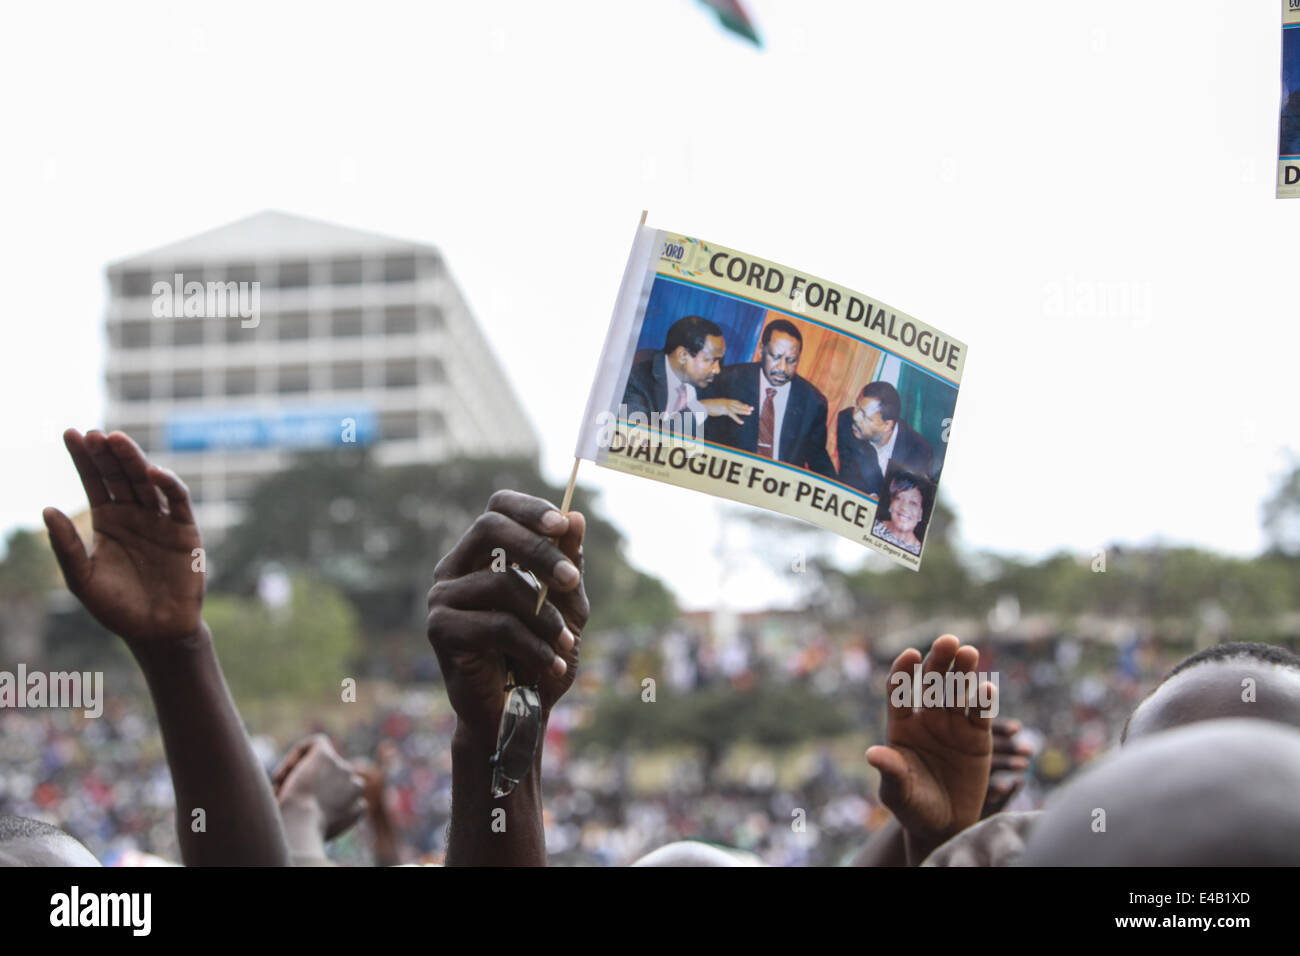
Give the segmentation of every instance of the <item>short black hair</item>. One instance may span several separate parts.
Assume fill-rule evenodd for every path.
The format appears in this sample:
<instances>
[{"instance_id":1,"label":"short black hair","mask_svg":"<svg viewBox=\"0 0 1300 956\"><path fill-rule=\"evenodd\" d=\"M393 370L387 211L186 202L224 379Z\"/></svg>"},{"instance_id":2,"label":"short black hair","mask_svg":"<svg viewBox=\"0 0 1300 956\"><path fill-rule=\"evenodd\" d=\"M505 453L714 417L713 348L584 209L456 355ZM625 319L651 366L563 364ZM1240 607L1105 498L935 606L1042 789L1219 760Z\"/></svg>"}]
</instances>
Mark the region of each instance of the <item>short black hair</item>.
<instances>
[{"instance_id":1,"label":"short black hair","mask_svg":"<svg viewBox=\"0 0 1300 956\"><path fill-rule=\"evenodd\" d=\"M1131 720L1136 711L1167 682L1177 675L1200 664L1243 658L1256 660L1260 662L1300 670L1300 656L1285 648L1260 642L1225 642L1201 650L1185 658L1173 666L1147 695L1135 706L1126 719L1120 734L1121 743L1126 742Z\"/></svg>"},{"instance_id":2,"label":"short black hair","mask_svg":"<svg viewBox=\"0 0 1300 956\"><path fill-rule=\"evenodd\" d=\"M891 497L899 493L919 488L917 480L912 475L905 473L901 473L891 479L889 483L889 489Z\"/></svg>"},{"instance_id":3,"label":"short black hair","mask_svg":"<svg viewBox=\"0 0 1300 956\"><path fill-rule=\"evenodd\" d=\"M896 389L892 384L882 381L877 381L865 385L860 394L859 401L869 398L880 402L880 417L886 421L899 421L901 413L901 399Z\"/></svg>"},{"instance_id":4,"label":"short black hair","mask_svg":"<svg viewBox=\"0 0 1300 956\"><path fill-rule=\"evenodd\" d=\"M709 337L723 337L723 331L717 324L708 319L695 315L688 315L678 319L668 330L663 351L670 356L679 347L683 347L692 357L698 354L705 345Z\"/></svg>"},{"instance_id":5,"label":"short black hair","mask_svg":"<svg viewBox=\"0 0 1300 956\"><path fill-rule=\"evenodd\" d=\"M0 843L22 839L32 839L57 836L72 838L69 834L57 827L34 819L6 814L0 816Z\"/></svg>"},{"instance_id":6,"label":"short black hair","mask_svg":"<svg viewBox=\"0 0 1300 956\"><path fill-rule=\"evenodd\" d=\"M1191 655L1174 666L1162 679L1161 684L1178 674L1197 664L1236 658L1253 658L1261 662L1300 669L1300 656L1285 648L1260 642L1225 642L1202 650Z\"/></svg>"},{"instance_id":7,"label":"short black hair","mask_svg":"<svg viewBox=\"0 0 1300 956\"><path fill-rule=\"evenodd\" d=\"M877 517L886 514L893 518L890 508L896 495L912 490L917 490L922 497L922 516L913 533L919 540L924 540L926 524L930 515L934 485L924 477L913 472L897 468L892 461L887 471L878 503Z\"/></svg>"},{"instance_id":8,"label":"short black hair","mask_svg":"<svg viewBox=\"0 0 1300 956\"><path fill-rule=\"evenodd\" d=\"M790 336L798 341L801 349L803 344L802 334L794 323L785 319L775 319L764 328L761 338L761 346L766 347L769 343L773 334L779 332Z\"/></svg>"}]
</instances>

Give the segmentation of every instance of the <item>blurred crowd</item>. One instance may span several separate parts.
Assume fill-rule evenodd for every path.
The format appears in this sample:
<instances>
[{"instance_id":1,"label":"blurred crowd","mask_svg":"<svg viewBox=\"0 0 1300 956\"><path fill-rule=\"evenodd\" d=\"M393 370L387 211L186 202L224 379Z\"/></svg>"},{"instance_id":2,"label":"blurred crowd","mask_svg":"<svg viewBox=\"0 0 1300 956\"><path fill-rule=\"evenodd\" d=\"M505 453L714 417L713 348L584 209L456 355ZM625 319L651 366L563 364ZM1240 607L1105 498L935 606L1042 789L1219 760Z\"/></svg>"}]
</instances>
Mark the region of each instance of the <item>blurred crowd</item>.
<instances>
[{"instance_id":1,"label":"blurred crowd","mask_svg":"<svg viewBox=\"0 0 1300 956\"><path fill-rule=\"evenodd\" d=\"M648 654L643 643L611 641L610 652L589 660L588 678L552 716L546 737L546 842L551 865L623 865L671 841L690 838L737 848L773 865L831 865L843 862L889 815L877 801L875 777L860 756L866 745L881 741L889 655L858 638L834 639L817 628L795 636L741 630L722 645L685 627L661 636ZM179 861L171 782L152 710L147 702L109 697L101 719L85 719L78 710L0 711L0 812L56 822L84 842L107 866ZM1186 652L1137 633L1117 646L1060 635L1026 642L979 639L981 669L998 674L1001 715L1019 719L1035 752L1024 785L1008 809L1036 809L1052 789L1116 742L1124 720L1149 685ZM748 745L737 750L710 782L701 756L687 747L644 749L574 747L573 730L592 718L598 699L594 687L642 672L660 673L674 692L691 693L726 684L743 689L760 680L799 684L820 695L852 700L856 730L841 740L810 740L788 753ZM326 729L345 758L370 760L382 773L384 809L395 827L402 862L442 862L452 801L450 741L456 720L439 688L383 686L382 702L343 723L322 728L309 711L298 726L266 734L251 726L253 749L269 773L291 742L303 732ZM330 846L330 856L340 863L372 864L371 829L365 821Z\"/></svg>"}]
</instances>

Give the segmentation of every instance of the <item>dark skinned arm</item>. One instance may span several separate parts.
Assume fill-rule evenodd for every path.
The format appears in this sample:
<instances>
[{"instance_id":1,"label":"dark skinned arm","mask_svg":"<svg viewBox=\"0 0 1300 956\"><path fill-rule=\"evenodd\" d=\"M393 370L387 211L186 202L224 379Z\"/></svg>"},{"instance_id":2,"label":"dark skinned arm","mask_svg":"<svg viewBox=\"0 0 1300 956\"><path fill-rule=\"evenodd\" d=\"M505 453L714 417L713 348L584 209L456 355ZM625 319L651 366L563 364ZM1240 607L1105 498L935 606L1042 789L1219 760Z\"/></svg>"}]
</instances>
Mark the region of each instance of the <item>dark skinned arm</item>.
<instances>
[{"instance_id":1,"label":"dark skinned arm","mask_svg":"<svg viewBox=\"0 0 1300 956\"><path fill-rule=\"evenodd\" d=\"M156 710L176 795L178 835L183 863L190 866L289 865L288 849L270 783L254 754L220 668L211 635L201 617L205 575L201 569L201 539L191 510L188 490L174 473L151 465L136 444L123 432L79 434L71 429L64 433L65 444L77 469L91 507L95 541L88 555L69 518L52 507L43 512L51 543L69 589L101 625L123 639L144 673Z\"/></svg>"},{"instance_id":2,"label":"dark skinned arm","mask_svg":"<svg viewBox=\"0 0 1300 956\"><path fill-rule=\"evenodd\" d=\"M510 670L520 684L537 684L541 706L541 742L551 710L573 683L589 609L581 572L585 518L578 512L563 514L547 501L511 491L498 491L464 537L435 569L435 584L429 595L428 637L438 657L450 701L458 717L452 744L453 791L447 865L546 865L541 792L542 745L539 741L532 770L508 797L496 800L491 795L491 766ZM507 565L519 565L549 587L548 599L537 614L537 590L514 569L492 570L503 552Z\"/></svg>"},{"instance_id":3,"label":"dark skinned arm","mask_svg":"<svg viewBox=\"0 0 1300 956\"><path fill-rule=\"evenodd\" d=\"M1017 743L1014 738L1022 729L1019 721L996 717L992 722L993 746L990 778L980 818L984 819L1002 810L1021 785L1032 749L1026 744ZM891 817L884 825L871 834L866 843L851 860L850 866L906 866L908 862L903 828L896 818Z\"/></svg>"},{"instance_id":4,"label":"dark skinned arm","mask_svg":"<svg viewBox=\"0 0 1300 956\"><path fill-rule=\"evenodd\" d=\"M915 866L947 839L979 820L988 791L993 739L991 716L984 716L966 701L945 701L945 706L912 708L910 700L896 706L891 693L888 705L888 744L867 750L868 762L881 773L880 798L901 825L907 865ZM943 676L951 669L974 678L979 651L948 634L936 639L923 662L919 651L909 648L896 658L890 674L908 674L920 663L923 675ZM986 683L986 694L996 695L996 687Z\"/></svg>"},{"instance_id":5,"label":"dark skinned arm","mask_svg":"<svg viewBox=\"0 0 1300 956\"><path fill-rule=\"evenodd\" d=\"M397 829L389 813L385 797L388 773L388 743L383 743L380 747L374 763L363 760L353 762L353 766L364 781L364 798L367 805L367 815L373 840L374 866L386 867L399 865L402 860L402 850Z\"/></svg>"}]
</instances>

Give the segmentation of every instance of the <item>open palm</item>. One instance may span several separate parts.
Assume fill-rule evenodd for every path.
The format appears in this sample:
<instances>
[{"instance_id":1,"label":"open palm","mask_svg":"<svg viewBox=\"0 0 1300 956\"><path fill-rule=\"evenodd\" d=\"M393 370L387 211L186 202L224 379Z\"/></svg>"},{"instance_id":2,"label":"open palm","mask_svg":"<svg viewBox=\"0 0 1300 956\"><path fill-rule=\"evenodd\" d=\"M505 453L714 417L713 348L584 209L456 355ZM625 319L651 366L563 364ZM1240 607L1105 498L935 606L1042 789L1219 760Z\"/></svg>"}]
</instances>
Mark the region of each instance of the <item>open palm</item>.
<instances>
[{"instance_id":1,"label":"open palm","mask_svg":"<svg viewBox=\"0 0 1300 956\"><path fill-rule=\"evenodd\" d=\"M91 553L87 554L70 520L55 508L46 508L44 515L51 543L69 589L102 625L131 643L177 640L193 634L199 629L205 577L200 535L192 514L187 489L173 473L149 464L139 447L126 434L91 431L84 436L71 428L63 436L90 503L94 535Z\"/></svg>"},{"instance_id":2,"label":"open palm","mask_svg":"<svg viewBox=\"0 0 1300 956\"><path fill-rule=\"evenodd\" d=\"M880 798L908 831L929 840L942 840L978 821L986 795L992 750L991 717L982 716L978 705L968 708L967 701L943 701L951 706L924 706L914 712L910 697L900 706L891 693L888 717L887 745L872 747L867 753L869 763L881 772ZM961 645L957 638L947 634L935 641L923 664L920 652L909 648L894 661L890 677L890 690L897 686L899 673L912 678L916 664L921 663L922 680L931 672L941 678L951 669L956 673L973 675L979 654L975 647Z\"/></svg>"}]
</instances>

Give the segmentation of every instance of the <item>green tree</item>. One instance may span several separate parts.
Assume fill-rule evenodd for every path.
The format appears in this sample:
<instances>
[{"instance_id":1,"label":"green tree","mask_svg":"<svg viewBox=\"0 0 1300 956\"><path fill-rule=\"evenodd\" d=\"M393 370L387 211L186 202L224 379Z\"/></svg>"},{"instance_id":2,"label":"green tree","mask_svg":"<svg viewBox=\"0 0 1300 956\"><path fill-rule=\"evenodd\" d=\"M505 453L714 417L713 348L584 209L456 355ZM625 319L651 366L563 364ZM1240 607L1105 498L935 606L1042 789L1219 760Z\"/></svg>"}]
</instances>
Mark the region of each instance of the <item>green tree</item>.
<instances>
[{"instance_id":1,"label":"green tree","mask_svg":"<svg viewBox=\"0 0 1300 956\"><path fill-rule=\"evenodd\" d=\"M51 590L60 585L60 577L45 534L18 529L10 533L5 542L4 558L0 562L0 647L7 661L23 660L32 661L41 654L46 621L46 603Z\"/></svg>"},{"instance_id":2,"label":"green tree","mask_svg":"<svg viewBox=\"0 0 1300 956\"><path fill-rule=\"evenodd\" d=\"M1262 507L1264 529L1273 551L1292 556L1300 555L1300 461L1282 479Z\"/></svg>"},{"instance_id":3,"label":"green tree","mask_svg":"<svg viewBox=\"0 0 1300 956\"><path fill-rule=\"evenodd\" d=\"M922 566L919 571L893 566L885 570L866 569L850 572L824 572L850 594L854 613L859 616L870 616L892 607L904 607L923 617L944 613L963 613L982 600L967 568L955 546L956 514L940 496L932 508L925 534Z\"/></svg>"},{"instance_id":4,"label":"green tree","mask_svg":"<svg viewBox=\"0 0 1300 956\"><path fill-rule=\"evenodd\" d=\"M459 459L432 465L380 467L364 449L347 448L301 456L289 469L265 479L252 492L245 518L215 550L211 567L215 589L249 593L266 563L275 562L319 576L343 590L356 605L368 632L421 629L434 567L482 511L494 490L509 488L560 502L564 490L545 483L532 459ZM660 626L672 620L677 609L670 593L659 580L635 569L626 561L621 533L598 514L591 496L579 487L572 504L589 518L584 550L588 593L593 609L589 629L616 626Z\"/></svg>"},{"instance_id":5,"label":"green tree","mask_svg":"<svg viewBox=\"0 0 1300 956\"><path fill-rule=\"evenodd\" d=\"M230 687L237 700L268 699L281 696L316 696L327 693L340 693L342 679L355 676L354 668L360 651L358 620L354 608L336 588L324 582L301 575L291 577L291 594L285 606L273 609L260 599L216 594L205 599L204 616L210 628Z\"/></svg>"}]
</instances>

